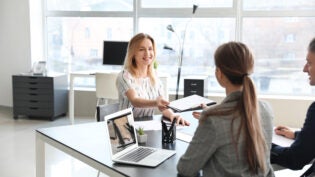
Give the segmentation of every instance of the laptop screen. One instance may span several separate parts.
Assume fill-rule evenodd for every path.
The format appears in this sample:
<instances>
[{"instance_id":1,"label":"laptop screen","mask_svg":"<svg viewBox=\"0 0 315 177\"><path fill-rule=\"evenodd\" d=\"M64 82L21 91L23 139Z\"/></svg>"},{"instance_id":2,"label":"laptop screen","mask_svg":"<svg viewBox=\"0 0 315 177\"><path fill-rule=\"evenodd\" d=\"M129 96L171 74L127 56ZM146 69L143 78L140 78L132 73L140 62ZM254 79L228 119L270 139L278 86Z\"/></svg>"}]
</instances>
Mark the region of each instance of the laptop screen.
<instances>
[{"instance_id":1,"label":"laptop screen","mask_svg":"<svg viewBox=\"0 0 315 177\"><path fill-rule=\"evenodd\" d=\"M131 114L132 113L129 113L122 115L107 120L108 135L109 135L112 152L113 156L114 155L127 148L135 144L136 144L135 133L134 126L128 118Z\"/></svg>"}]
</instances>

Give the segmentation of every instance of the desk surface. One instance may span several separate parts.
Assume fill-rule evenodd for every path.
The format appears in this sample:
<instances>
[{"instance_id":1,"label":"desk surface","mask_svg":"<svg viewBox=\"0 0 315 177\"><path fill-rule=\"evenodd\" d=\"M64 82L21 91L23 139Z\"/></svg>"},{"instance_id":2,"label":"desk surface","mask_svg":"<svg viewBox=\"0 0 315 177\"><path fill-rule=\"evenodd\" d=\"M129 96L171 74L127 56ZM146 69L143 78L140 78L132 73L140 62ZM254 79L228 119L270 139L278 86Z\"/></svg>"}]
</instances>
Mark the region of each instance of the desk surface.
<instances>
[{"instance_id":1,"label":"desk surface","mask_svg":"<svg viewBox=\"0 0 315 177\"><path fill-rule=\"evenodd\" d=\"M146 176L155 177L166 176L170 177L173 176L177 176L177 171L176 166L178 161L181 156L186 150L188 143L178 140L173 144L167 145L163 145L161 141L161 130L147 131L148 135L148 142L144 145L148 146L161 148L168 149L176 149L176 154L155 168L135 166L122 164L113 163L109 156L109 149L105 139L106 135L105 126L105 122L97 122L95 123L90 123L74 125L49 128L38 129L37 132L53 140L73 149L73 150L78 152L85 156L94 160L125 176L132 176L137 177ZM191 112L186 112L181 114L185 119L189 120L193 124L189 127L187 127L188 131L193 132L195 129L197 124L197 120L192 120L194 119L191 114ZM155 116L154 119L160 119L160 116Z\"/></svg>"}]
</instances>

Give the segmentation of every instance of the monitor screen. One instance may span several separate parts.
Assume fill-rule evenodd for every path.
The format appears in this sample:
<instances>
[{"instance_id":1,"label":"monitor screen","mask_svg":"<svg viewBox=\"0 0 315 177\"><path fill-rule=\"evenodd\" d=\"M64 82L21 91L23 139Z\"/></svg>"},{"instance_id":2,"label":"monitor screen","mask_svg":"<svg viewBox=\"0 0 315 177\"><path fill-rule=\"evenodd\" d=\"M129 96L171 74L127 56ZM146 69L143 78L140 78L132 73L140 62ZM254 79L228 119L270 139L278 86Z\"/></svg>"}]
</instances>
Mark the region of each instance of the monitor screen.
<instances>
[{"instance_id":1,"label":"monitor screen","mask_svg":"<svg viewBox=\"0 0 315 177\"><path fill-rule=\"evenodd\" d=\"M128 44L128 42L124 41L104 41L103 52L103 64L106 65L123 65L127 50Z\"/></svg>"}]
</instances>

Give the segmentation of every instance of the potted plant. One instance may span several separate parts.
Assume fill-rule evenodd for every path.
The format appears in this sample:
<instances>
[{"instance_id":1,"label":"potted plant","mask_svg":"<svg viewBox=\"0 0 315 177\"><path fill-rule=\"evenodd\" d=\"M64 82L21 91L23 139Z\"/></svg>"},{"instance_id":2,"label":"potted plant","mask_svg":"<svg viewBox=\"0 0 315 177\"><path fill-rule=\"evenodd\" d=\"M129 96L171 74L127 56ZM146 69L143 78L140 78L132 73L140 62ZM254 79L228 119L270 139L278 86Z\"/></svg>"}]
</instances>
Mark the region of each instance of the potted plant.
<instances>
[{"instance_id":1,"label":"potted plant","mask_svg":"<svg viewBox=\"0 0 315 177\"><path fill-rule=\"evenodd\" d=\"M147 134L145 134L144 129L141 127L140 127L136 130L137 132L137 139L139 143L146 143L147 139Z\"/></svg>"}]
</instances>

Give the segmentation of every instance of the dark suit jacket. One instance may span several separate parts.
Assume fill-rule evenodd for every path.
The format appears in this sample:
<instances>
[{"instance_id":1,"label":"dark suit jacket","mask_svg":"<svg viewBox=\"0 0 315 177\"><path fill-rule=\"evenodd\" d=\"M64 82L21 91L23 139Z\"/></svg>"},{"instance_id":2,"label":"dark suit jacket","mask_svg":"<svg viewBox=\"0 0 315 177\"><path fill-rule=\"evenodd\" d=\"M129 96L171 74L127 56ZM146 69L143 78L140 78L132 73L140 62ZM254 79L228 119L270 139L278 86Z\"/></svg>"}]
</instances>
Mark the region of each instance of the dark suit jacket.
<instances>
[{"instance_id":1,"label":"dark suit jacket","mask_svg":"<svg viewBox=\"0 0 315 177\"><path fill-rule=\"evenodd\" d=\"M295 140L293 144L289 147L283 147L273 144L271 152L271 163L275 163L290 169L296 170L301 169L307 164L311 162L315 157L315 102L313 102L308 109L305 121L301 131L296 132Z\"/></svg>"}]
</instances>

